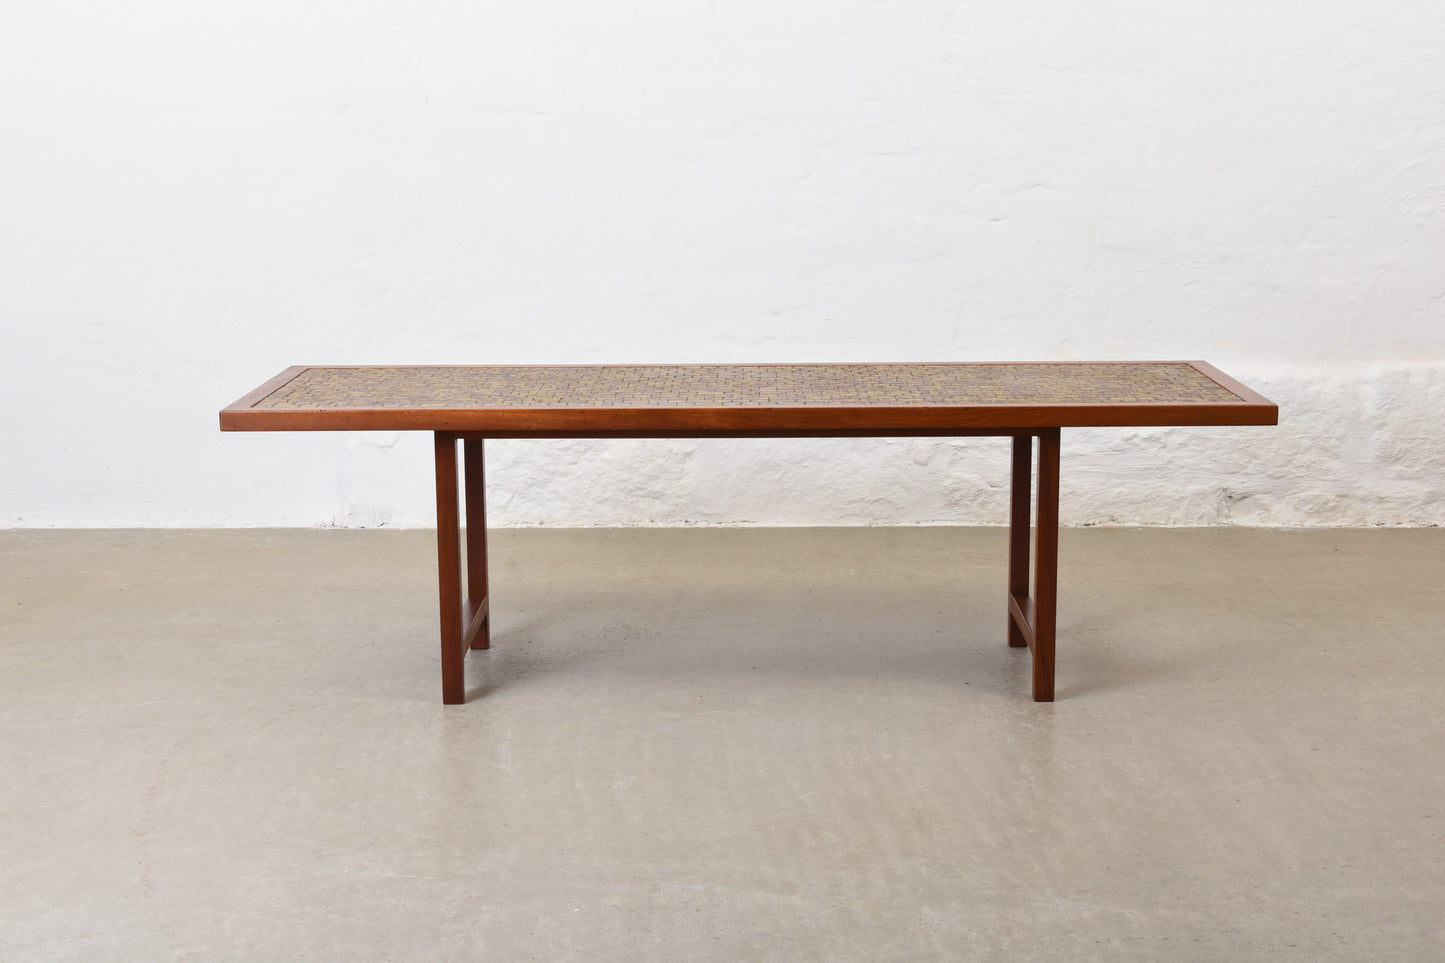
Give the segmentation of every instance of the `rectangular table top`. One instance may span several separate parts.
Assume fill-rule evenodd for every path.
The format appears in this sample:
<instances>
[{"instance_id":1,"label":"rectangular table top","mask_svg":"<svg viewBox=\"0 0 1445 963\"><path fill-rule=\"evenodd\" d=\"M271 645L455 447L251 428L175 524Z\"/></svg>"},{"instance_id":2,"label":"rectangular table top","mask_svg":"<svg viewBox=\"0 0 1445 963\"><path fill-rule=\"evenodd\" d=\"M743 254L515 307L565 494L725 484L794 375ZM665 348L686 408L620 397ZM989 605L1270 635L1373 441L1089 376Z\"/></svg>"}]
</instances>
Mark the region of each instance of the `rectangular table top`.
<instances>
[{"instance_id":1,"label":"rectangular table top","mask_svg":"<svg viewBox=\"0 0 1445 963\"><path fill-rule=\"evenodd\" d=\"M299 366L288 369L220 412L222 430L422 430L471 432L499 437L914 434L989 433L1034 427L1277 424L1277 406L1202 361L1143 362L448 366Z\"/></svg>"}]
</instances>

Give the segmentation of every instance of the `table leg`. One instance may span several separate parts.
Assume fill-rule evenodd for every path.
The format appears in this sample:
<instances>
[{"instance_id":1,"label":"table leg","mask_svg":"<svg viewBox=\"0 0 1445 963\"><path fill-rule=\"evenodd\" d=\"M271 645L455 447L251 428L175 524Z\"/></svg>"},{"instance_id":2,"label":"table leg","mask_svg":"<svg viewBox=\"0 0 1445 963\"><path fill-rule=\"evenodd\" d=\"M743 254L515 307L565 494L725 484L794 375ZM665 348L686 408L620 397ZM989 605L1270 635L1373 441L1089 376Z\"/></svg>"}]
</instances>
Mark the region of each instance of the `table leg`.
<instances>
[{"instance_id":1,"label":"table leg","mask_svg":"<svg viewBox=\"0 0 1445 963\"><path fill-rule=\"evenodd\" d=\"M469 439L463 441L466 530L467 600L463 620L465 628L464 637L470 649L490 649L490 635L486 515L485 511L483 439Z\"/></svg>"},{"instance_id":2,"label":"table leg","mask_svg":"<svg viewBox=\"0 0 1445 963\"><path fill-rule=\"evenodd\" d=\"M1014 647L1023 647L1028 644L1027 637L1012 612L1015 606L1026 612L1029 600L1030 527L1031 523L1033 439L1032 435L1015 435L1013 439L1009 554L1008 559L1008 592L1011 603L1008 613L1008 644Z\"/></svg>"},{"instance_id":3,"label":"table leg","mask_svg":"<svg viewBox=\"0 0 1445 963\"><path fill-rule=\"evenodd\" d=\"M1009 645L1030 647L1032 655L1032 688L1034 701L1054 701L1058 536L1060 429L1056 428L1039 428L1038 491L1035 513L1036 532L1032 598L1029 592L1029 558L1031 482L1033 436L1014 437L1010 526L1009 583Z\"/></svg>"},{"instance_id":4,"label":"table leg","mask_svg":"<svg viewBox=\"0 0 1445 963\"><path fill-rule=\"evenodd\" d=\"M464 662L466 651L463 640L460 525L458 487L457 438L455 434L437 431L434 438L436 479L440 630L443 703L449 705L465 702Z\"/></svg>"},{"instance_id":5,"label":"table leg","mask_svg":"<svg viewBox=\"0 0 1445 963\"><path fill-rule=\"evenodd\" d=\"M1039 437L1039 470L1034 598L1033 701L1048 702L1054 701L1059 502L1060 428L1049 428L1041 431Z\"/></svg>"}]
</instances>

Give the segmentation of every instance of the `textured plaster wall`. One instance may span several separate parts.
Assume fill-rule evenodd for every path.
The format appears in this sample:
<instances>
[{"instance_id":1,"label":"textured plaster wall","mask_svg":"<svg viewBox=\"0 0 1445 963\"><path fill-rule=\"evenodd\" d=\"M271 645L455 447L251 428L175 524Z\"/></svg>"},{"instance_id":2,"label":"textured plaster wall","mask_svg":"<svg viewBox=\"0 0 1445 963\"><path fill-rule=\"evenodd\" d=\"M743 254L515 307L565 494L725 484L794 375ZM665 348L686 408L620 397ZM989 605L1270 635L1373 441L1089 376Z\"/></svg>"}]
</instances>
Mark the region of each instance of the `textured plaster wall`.
<instances>
[{"instance_id":1,"label":"textured plaster wall","mask_svg":"<svg viewBox=\"0 0 1445 963\"><path fill-rule=\"evenodd\" d=\"M1433 1L1160 4L1137 0L995 3L583 3L197 4L125 1L17 6L0 35L0 117L0 525L425 525L432 517L428 439L413 435L220 435L215 411L289 363L359 363L1207 358L1282 404L1280 428L1074 431L1064 434L1063 514L1073 524L1439 525L1445 511L1445 101L1445 9ZM1006 449L998 440L495 442L489 466L492 522L506 525L999 523L1005 518Z\"/></svg>"}]
</instances>

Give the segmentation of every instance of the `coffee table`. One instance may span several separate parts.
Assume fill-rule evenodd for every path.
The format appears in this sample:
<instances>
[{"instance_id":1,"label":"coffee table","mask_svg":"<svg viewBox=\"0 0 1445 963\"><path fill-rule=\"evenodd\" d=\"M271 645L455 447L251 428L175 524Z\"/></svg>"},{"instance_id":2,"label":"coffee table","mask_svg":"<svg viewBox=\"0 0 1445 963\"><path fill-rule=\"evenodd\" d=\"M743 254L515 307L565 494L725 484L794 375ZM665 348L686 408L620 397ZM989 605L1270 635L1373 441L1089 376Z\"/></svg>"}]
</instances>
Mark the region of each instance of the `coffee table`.
<instances>
[{"instance_id":1,"label":"coffee table","mask_svg":"<svg viewBox=\"0 0 1445 963\"><path fill-rule=\"evenodd\" d=\"M1031 649L1033 700L1053 701L1056 634L1060 429L1085 426L1277 425L1278 406L1206 363L1197 361L1123 362L638 365L292 366L221 411L220 426L226 431L415 430L434 432L443 704L465 702L465 657L470 650L490 648L483 449L488 438L648 438L912 436L1008 436L1013 439L1008 566L1007 637L1009 645ZM1032 591L1029 581L1031 528L1034 544ZM1038 491L1032 492L1036 442Z\"/></svg>"}]
</instances>

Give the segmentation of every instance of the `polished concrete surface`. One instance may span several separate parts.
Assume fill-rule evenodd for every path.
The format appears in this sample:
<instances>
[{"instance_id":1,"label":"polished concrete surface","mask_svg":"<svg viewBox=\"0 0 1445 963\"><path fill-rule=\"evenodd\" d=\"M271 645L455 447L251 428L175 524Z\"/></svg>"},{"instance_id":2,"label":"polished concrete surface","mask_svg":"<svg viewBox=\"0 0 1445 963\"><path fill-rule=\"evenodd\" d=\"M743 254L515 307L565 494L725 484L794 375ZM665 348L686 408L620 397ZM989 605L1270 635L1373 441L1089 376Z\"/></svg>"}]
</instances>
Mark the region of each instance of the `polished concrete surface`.
<instances>
[{"instance_id":1,"label":"polished concrete surface","mask_svg":"<svg viewBox=\"0 0 1445 963\"><path fill-rule=\"evenodd\" d=\"M820 960L1445 960L1445 739L1437 682L1445 673L1445 531L1065 530L1062 541L1058 702L1030 702L1028 653L1004 645L1004 531L996 529L506 531L493 533L494 650L469 658L469 704L440 706L432 533L373 531L0 532L0 960Z\"/></svg>"}]
</instances>

